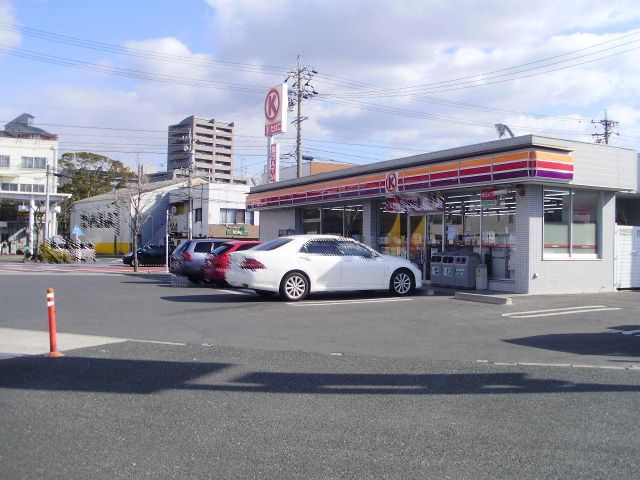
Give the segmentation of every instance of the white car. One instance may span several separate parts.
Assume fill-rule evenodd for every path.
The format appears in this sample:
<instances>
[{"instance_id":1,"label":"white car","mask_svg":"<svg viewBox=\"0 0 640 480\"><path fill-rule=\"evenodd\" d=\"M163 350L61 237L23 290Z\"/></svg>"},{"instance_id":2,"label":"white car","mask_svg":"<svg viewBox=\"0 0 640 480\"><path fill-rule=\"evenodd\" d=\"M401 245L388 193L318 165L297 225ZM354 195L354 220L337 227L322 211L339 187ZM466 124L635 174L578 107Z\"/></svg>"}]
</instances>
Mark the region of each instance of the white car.
<instances>
[{"instance_id":1,"label":"white car","mask_svg":"<svg viewBox=\"0 0 640 480\"><path fill-rule=\"evenodd\" d=\"M249 250L230 254L230 263L225 279L230 285L252 289L259 294L278 293L288 301L298 301L303 299L310 293L332 291L376 290L390 290L394 295L402 296L410 294L414 289L422 286L421 271L411 262L403 258L384 255L350 238L328 235L295 235L271 240Z\"/></svg>"}]
</instances>

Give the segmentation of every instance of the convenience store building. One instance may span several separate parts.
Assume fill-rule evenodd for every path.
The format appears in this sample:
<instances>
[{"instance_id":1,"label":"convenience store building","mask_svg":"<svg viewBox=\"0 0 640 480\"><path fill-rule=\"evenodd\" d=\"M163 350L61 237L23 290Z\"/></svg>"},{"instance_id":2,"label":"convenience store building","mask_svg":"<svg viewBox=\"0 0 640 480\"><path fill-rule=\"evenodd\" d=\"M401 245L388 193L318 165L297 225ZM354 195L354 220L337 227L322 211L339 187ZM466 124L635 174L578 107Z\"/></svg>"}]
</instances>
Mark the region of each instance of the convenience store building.
<instances>
[{"instance_id":1,"label":"convenience store building","mask_svg":"<svg viewBox=\"0 0 640 480\"><path fill-rule=\"evenodd\" d=\"M254 187L247 198L247 209L261 211L260 239L298 233L337 234L355 238L383 253L407 257L422 269L424 280L430 279L429 259L434 252L472 251L480 254L488 268L489 289L534 294L599 292L615 290L614 255L616 220L640 226L640 202L638 194L638 154L633 150L601 145L528 135L402 158Z\"/></svg>"}]
</instances>

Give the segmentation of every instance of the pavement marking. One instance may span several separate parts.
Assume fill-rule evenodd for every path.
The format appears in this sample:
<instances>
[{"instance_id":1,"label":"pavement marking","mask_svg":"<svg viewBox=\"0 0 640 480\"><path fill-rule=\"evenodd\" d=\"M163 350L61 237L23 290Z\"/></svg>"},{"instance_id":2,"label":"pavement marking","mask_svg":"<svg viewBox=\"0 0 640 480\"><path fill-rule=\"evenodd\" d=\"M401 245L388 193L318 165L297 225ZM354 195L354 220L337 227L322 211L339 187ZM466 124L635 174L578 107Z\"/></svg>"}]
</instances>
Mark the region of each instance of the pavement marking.
<instances>
[{"instance_id":1,"label":"pavement marking","mask_svg":"<svg viewBox=\"0 0 640 480\"><path fill-rule=\"evenodd\" d=\"M635 364L628 366L613 366L593 365L581 364L559 363L522 362L493 362L486 360L476 360L476 363L490 364L496 366L515 366L538 367L572 368L591 369L620 370L640 370L640 366Z\"/></svg>"},{"instance_id":2,"label":"pavement marking","mask_svg":"<svg viewBox=\"0 0 640 480\"><path fill-rule=\"evenodd\" d=\"M383 299L376 299L354 300L343 300L320 302L287 302L286 305L297 307L317 306L336 305L363 304L361 303L383 303L392 302L411 301L411 298L387 298Z\"/></svg>"},{"instance_id":3,"label":"pavement marking","mask_svg":"<svg viewBox=\"0 0 640 480\"><path fill-rule=\"evenodd\" d=\"M221 289L217 289L218 292L220 292L238 295L252 295L255 293L251 290L239 290Z\"/></svg>"},{"instance_id":4,"label":"pavement marking","mask_svg":"<svg viewBox=\"0 0 640 480\"><path fill-rule=\"evenodd\" d=\"M163 341L143 340L132 339L128 339L128 341L140 343L145 343L158 344L165 345L182 346L186 346L186 344L184 343L173 342Z\"/></svg>"},{"instance_id":5,"label":"pavement marking","mask_svg":"<svg viewBox=\"0 0 640 480\"><path fill-rule=\"evenodd\" d=\"M640 330L632 330L630 331L626 331L620 332L624 335L627 335L640 336Z\"/></svg>"},{"instance_id":6,"label":"pavement marking","mask_svg":"<svg viewBox=\"0 0 640 480\"><path fill-rule=\"evenodd\" d=\"M602 305L593 305L591 306L584 306L568 307L553 309L547 309L530 311L505 313L501 315L504 317L517 318L528 318L550 316L561 315L576 314L588 312L610 311L619 310L623 308L615 307L609 307Z\"/></svg>"}]
</instances>

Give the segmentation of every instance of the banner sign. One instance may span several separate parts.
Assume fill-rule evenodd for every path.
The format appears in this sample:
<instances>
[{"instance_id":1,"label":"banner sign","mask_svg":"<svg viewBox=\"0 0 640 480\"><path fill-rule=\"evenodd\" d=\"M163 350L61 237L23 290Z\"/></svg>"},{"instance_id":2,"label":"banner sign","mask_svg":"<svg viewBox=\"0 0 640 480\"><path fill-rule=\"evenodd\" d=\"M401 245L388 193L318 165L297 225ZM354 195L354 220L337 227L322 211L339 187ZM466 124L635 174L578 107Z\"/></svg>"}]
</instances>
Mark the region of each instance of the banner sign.
<instances>
[{"instance_id":1,"label":"banner sign","mask_svg":"<svg viewBox=\"0 0 640 480\"><path fill-rule=\"evenodd\" d=\"M443 212L444 208L443 196L437 193L430 194L427 193L423 194L395 195L386 196L383 206L384 211L401 213L410 212Z\"/></svg>"},{"instance_id":2,"label":"banner sign","mask_svg":"<svg viewBox=\"0 0 640 480\"><path fill-rule=\"evenodd\" d=\"M269 160L269 183L279 182L279 163L280 149L278 143L274 143L270 145Z\"/></svg>"}]
</instances>

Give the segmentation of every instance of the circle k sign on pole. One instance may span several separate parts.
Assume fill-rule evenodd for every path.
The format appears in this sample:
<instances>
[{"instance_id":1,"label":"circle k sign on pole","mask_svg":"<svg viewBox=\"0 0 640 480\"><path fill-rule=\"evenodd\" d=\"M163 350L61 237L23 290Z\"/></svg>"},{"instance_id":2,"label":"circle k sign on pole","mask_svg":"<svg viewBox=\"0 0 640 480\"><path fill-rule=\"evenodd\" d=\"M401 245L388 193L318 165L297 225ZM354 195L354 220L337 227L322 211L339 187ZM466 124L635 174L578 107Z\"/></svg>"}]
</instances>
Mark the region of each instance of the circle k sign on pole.
<instances>
[{"instance_id":1,"label":"circle k sign on pole","mask_svg":"<svg viewBox=\"0 0 640 480\"><path fill-rule=\"evenodd\" d=\"M287 129L288 85L284 83L270 89L266 96L264 104L265 124L265 136L271 136L282 133L286 133Z\"/></svg>"},{"instance_id":2,"label":"circle k sign on pole","mask_svg":"<svg viewBox=\"0 0 640 480\"><path fill-rule=\"evenodd\" d=\"M397 191L398 183L398 176L397 172L392 172L394 173L388 173L385 178L385 193L394 193Z\"/></svg>"}]
</instances>

